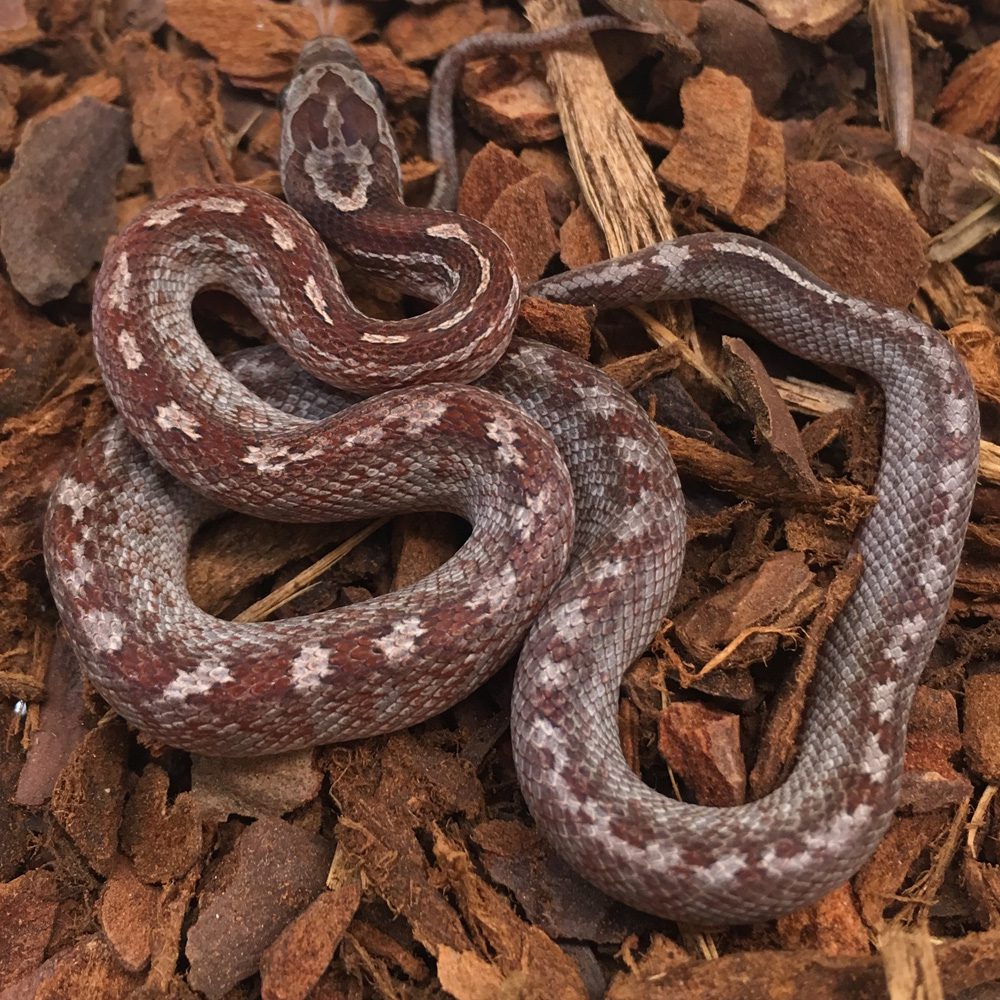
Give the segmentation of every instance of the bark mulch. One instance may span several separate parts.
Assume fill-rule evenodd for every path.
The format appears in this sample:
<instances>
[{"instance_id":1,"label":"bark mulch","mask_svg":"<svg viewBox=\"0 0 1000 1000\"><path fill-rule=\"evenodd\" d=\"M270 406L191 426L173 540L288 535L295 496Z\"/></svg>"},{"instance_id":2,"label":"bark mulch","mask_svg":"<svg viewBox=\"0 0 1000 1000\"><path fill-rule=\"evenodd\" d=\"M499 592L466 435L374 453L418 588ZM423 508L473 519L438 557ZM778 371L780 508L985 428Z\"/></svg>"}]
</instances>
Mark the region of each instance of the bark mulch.
<instances>
[{"instance_id":1,"label":"bark mulch","mask_svg":"<svg viewBox=\"0 0 1000 1000\"><path fill-rule=\"evenodd\" d=\"M677 30L657 38L614 31L556 54L483 58L465 69L457 103L463 210L494 226L512 246L524 282L682 233L724 229L761 235L843 290L909 309L943 330L964 356L977 383L984 427L981 480L951 613L916 696L899 813L882 846L848 886L777 923L734 929L678 927L611 902L566 867L537 835L517 789L507 730L511 668L445 715L406 733L255 762L213 761L142 741L84 683L59 631L40 556L40 515L60 469L113 414L91 352L89 311L95 273L109 237L151 200L190 185L226 182L277 192L278 95L316 21L307 8L263 0L0 0L0 594L0 691L7 714L0 756L0 999L84 997L333 998L753 998L1000 997L1000 326L996 311L1000 281L1000 3L921 0L771 0L619 0L615 9L641 19L669 16ZM879 453L880 394L861 376L812 366L776 350L723 311L700 302L603 314L527 299L519 328L589 358L629 387L662 427L683 476L690 517L686 571L670 618L624 682L619 717L626 756L654 787L702 804L735 805L773 789L789 768L815 653L858 571L848 554L852 533L870 506ZM363 600L424 575L461 544L463 525L442 516L335 526L265 525L233 514L206 526L191 552L190 589L203 608L224 617L288 616ZM449 45L477 31L527 29L579 14L573 0L485 6L478 0L433 4L343 2L331 16L386 92L410 201L426 199L434 173L423 125L432 65ZM267 336L240 305L216 294L198 303L199 324L218 353L259 342ZM378 316L398 317L411 303L349 270L344 279L359 305Z\"/></svg>"}]
</instances>

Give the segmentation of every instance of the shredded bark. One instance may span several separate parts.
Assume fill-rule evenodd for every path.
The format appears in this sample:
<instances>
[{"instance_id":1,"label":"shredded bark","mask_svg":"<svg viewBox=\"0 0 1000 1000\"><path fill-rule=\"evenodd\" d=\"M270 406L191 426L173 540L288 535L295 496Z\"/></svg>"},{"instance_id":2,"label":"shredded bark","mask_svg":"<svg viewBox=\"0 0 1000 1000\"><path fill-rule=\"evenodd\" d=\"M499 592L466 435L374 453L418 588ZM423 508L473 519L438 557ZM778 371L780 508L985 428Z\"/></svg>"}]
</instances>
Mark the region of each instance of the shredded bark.
<instances>
[{"instance_id":1,"label":"shredded bark","mask_svg":"<svg viewBox=\"0 0 1000 1000\"><path fill-rule=\"evenodd\" d=\"M529 0L525 15L513 4L242 0L0 1L0 579L0 694L11 711L0 763L0 928L14 928L0 951L0 998L163 997L641 998L986 996L1000 979L1000 670L1000 270L994 258L1000 223L1000 48L996 4L839 0L613 0L616 12L660 26L660 35L609 32L551 53L480 58L463 68L456 100L461 210L493 226L511 246L523 282L686 233L738 228L773 242L840 290L907 309L942 330L969 364L983 415L980 482L950 615L913 700L899 812L874 857L845 887L769 926L694 933L609 900L555 855L535 829L518 791L508 733L512 665L454 709L405 734L253 761L208 760L149 743L119 720L85 682L59 628L40 557L46 495L74 453L112 417L89 341L93 279L108 238L153 199L193 184L240 183L278 194L279 93L318 22L355 42L362 65L384 88L410 202L426 201L435 173L423 125L433 64L450 45L478 31L523 31L579 16L574 0ZM881 424L879 394L859 375L808 364L769 345L722 310L698 304L607 312L525 299L517 331L588 358L628 389L659 425L681 475L689 514L685 569L671 613L623 683L619 723L623 750L631 767L662 793L720 807L756 799L776 788L792 766L817 654L860 569L850 539L872 504ZM361 602L420 579L462 547L468 528L450 515L414 514L385 524L269 525L227 514L200 531L189 559L189 590L206 612L250 623ZM209 293L196 305L197 324L218 354L263 341L268 334L233 301ZM365 312L394 319L420 306L345 267L344 285Z\"/></svg>"}]
</instances>

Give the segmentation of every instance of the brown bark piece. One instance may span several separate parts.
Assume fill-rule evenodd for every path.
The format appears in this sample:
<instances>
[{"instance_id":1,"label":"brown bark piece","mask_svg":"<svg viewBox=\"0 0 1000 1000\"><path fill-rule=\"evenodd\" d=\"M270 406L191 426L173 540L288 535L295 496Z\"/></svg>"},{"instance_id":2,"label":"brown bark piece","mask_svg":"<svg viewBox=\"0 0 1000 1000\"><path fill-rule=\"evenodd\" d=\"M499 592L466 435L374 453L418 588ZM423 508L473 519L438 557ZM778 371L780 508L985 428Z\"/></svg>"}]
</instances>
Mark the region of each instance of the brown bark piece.
<instances>
[{"instance_id":1,"label":"brown bark piece","mask_svg":"<svg viewBox=\"0 0 1000 1000\"><path fill-rule=\"evenodd\" d=\"M113 870L118 853L118 831L125 794L124 780L127 749L125 725L119 719L109 724L90 730L73 753L58 778L52 794L51 812L92 868L99 873L108 874Z\"/></svg>"},{"instance_id":2,"label":"brown bark piece","mask_svg":"<svg viewBox=\"0 0 1000 1000\"><path fill-rule=\"evenodd\" d=\"M921 168L917 188L920 209L927 215L929 232L937 233L963 218L984 202L984 190L981 182L972 172L983 168L983 149L1000 156L1000 147L993 146L936 128L925 122L915 122L909 156Z\"/></svg>"},{"instance_id":3,"label":"brown bark piece","mask_svg":"<svg viewBox=\"0 0 1000 1000\"><path fill-rule=\"evenodd\" d=\"M0 995L5 985L13 983L33 970L42 962L51 937L58 906L58 888L55 876L47 871L36 869L0 886L0 928L4 929L4 946L0 951Z\"/></svg>"},{"instance_id":4,"label":"brown bark piece","mask_svg":"<svg viewBox=\"0 0 1000 1000\"><path fill-rule=\"evenodd\" d=\"M630 391L663 374L677 369L681 362L681 352L679 346L669 345L637 355L630 355L617 361L610 362L602 366L603 372Z\"/></svg>"},{"instance_id":5,"label":"brown bark piece","mask_svg":"<svg viewBox=\"0 0 1000 1000\"><path fill-rule=\"evenodd\" d=\"M678 471L747 499L761 500L769 504L782 503L790 500L807 505L808 509L823 509L827 516L841 523L854 525L871 510L875 499L856 486L834 483L821 483L821 494L817 501L789 487L785 477L774 474L745 458L721 450L693 437L688 437L661 426L660 431L670 450Z\"/></svg>"},{"instance_id":6,"label":"brown bark piece","mask_svg":"<svg viewBox=\"0 0 1000 1000\"><path fill-rule=\"evenodd\" d=\"M372 996L395 997L400 995L400 977L396 971L399 967L395 960L402 948L397 946L396 953L387 954L390 939L387 934L377 935L369 924L365 933L358 935L354 926L345 933L336 963L324 976L309 1000L342 1000L345 996L365 1000L357 989L358 983L372 983ZM428 971L414 955L402 970L408 979L413 965L417 966L424 973L417 981L429 979ZM415 991L418 997L422 991Z\"/></svg>"},{"instance_id":7,"label":"brown bark piece","mask_svg":"<svg viewBox=\"0 0 1000 1000\"><path fill-rule=\"evenodd\" d=\"M285 927L263 954L260 963L262 1000L305 1000L328 966L348 926L353 919L361 900L361 883L355 879L333 891L323 892L307 906L303 912Z\"/></svg>"},{"instance_id":8,"label":"brown bark piece","mask_svg":"<svg viewBox=\"0 0 1000 1000\"><path fill-rule=\"evenodd\" d=\"M464 38L484 30L488 22L480 0L462 0L430 8L419 8L411 7L394 17L385 28L382 39L405 61L411 63L425 61L438 57L447 49Z\"/></svg>"},{"instance_id":9,"label":"brown bark piece","mask_svg":"<svg viewBox=\"0 0 1000 1000\"><path fill-rule=\"evenodd\" d=\"M768 239L840 291L904 309L911 302L928 269L926 254L927 237L906 206L870 181L852 176L831 162L804 162L789 164L787 208L780 222L769 231Z\"/></svg>"},{"instance_id":10,"label":"brown bark piece","mask_svg":"<svg viewBox=\"0 0 1000 1000\"><path fill-rule=\"evenodd\" d=\"M818 655L830 627L853 592L863 567L861 557L852 557L837 574L827 589L822 605L808 629L798 669L788 676L779 691L774 708L765 725L759 745L758 756L750 776L751 795L755 800L773 790L790 770L794 759L798 732L805 709L806 698L815 669Z\"/></svg>"},{"instance_id":11,"label":"brown bark piece","mask_svg":"<svg viewBox=\"0 0 1000 1000\"><path fill-rule=\"evenodd\" d=\"M29 651L40 636L39 602L44 599L30 580L42 581L36 560L39 549L40 514L46 498L82 440L105 424L111 414L94 364L75 352L70 358L62 378L41 405L26 415L6 419L0 441L0 508L6 521L0 535L0 565L6 583L5 601L0 604L0 640L11 654L20 647L22 669L29 668L34 656ZM19 656L10 654L5 668L17 667Z\"/></svg>"},{"instance_id":12,"label":"brown bark piece","mask_svg":"<svg viewBox=\"0 0 1000 1000\"><path fill-rule=\"evenodd\" d=\"M410 514L393 520L393 546L398 552L391 590L399 590L425 577L442 565L457 552L467 536L467 531L460 519L439 513L425 514Z\"/></svg>"},{"instance_id":13,"label":"brown bark piece","mask_svg":"<svg viewBox=\"0 0 1000 1000\"><path fill-rule=\"evenodd\" d=\"M305 42L318 34L316 19L306 7L259 0L166 0L167 22L180 33L195 42L215 57L220 71L230 76L237 85L251 86L276 92L284 85ZM337 4L330 33L349 39L358 38L374 27L373 19L362 3Z\"/></svg>"},{"instance_id":14,"label":"brown bark piece","mask_svg":"<svg viewBox=\"0 0 1000 1000\"><path fill-rule=\"evenodd\" d=\"M16 754L0 755L0 883L11 880L25 871L26 861L33 849L34 839L25 820L24 811L15 804L12 792L18 781L18 771L21 763Z\"/></svg>"},{"instance_id":15,"label":"brown bark piece","mask_svg":"<svg viewBox=\"0 0 1000 1000\"><path fill-rule=\"evenodd\" d=\"M608 257L607 247L602 234L593 215L585 204L580 204L573 209L559 230L559 256L567 268L576 268L603 260Z\"/></svg>"},{"instance_id":16,"label":"brown bark piece","mask_svg":"<svg viewBox=\"0 0 1000 1000\"><path fill-rule=\"evenodd\" d=\"M672 21L674 25L688 36L693 35L697 29L699 10L702 4L702 0L659 0L658 5L664 15Z\"/></svg>"},{"instance_id":17,"label":"brown bark piece","mask_svg":"<svg viewBox=\"0 0 1000 1000\"><path fill-rule=\"evenodd\" d=\"M177 977L176 971L181 953L182 939L202 872L201 865L194 867L182 880L166 885L159 895L154 927L151 937L151 953L150 966L147 976L147 985L152 993L157 989L169 996L177 995L187 1000L187 985Z\"/></svg>"},{"instance_id":18,"label":"brown bark piece","mask_svg":"<svg viewBox=\"0 0 1000 1000\"><path fill-rule=\"evenodd\" d=\"M962 734L963 747L970 766L985 780L992 783L1000 782L1000 713L996 710L1000 702L1000 674L978 674L967 679L965 685L964 724Z\"/></svg>"},{"instance_id":19,"label":"brown bark piece","mask_svg":"<svg viewBox=\"0 0 1000 1000\"><path fill-rule=\"evenodd\" d=\"M862 8L861 0L753 0L754 5L758 8L772 27L802 39L814 42L823 41L844 26Z\"/></svg>"},{"instance_id":20,"label":"brown bark piece","mask_svg":"<svg viewBox=\"0 0 1000 1000\"><path fill-rule=\"evenodd\" d=\"M745 801L746 769L740 746L740 721L737 715L708 707L699 702L674 702L659 715L658 749L662 757L692 791L695 801L700 805L723 806L739 805Z\"/></svg>"},{"instance_id":21,"label":"brown bark piece","mask_svg":"<svg viewBox=\"0 0 1000 1000\"><path fill-rule=\"evenodd\" d=\"M109 106L120 99L122 92L121 80L103 71L82 78L76 82L68 94L61 99L51 104L30 119L27 127L32 128L41 122L59 115L77 105L85 98L89 97Z\"/></svg>"},{"instance_id":22,"label":"brown bark piece","mask_svg":"<svg viewBox=\"0 0 1000 1000\"><path fill-rule=\"evenodd\" d=\"M954 695L950 692L919 685L915 694L907 731L907 740L902 789L898 807L916 812L930 812L949 806L958 805L972 793L972 783L954 768L950 760L961 751L962 743L958 725L958 710Z\"/></svg>"},{"instance_id":23,"label":"brown bark piece","mask_svg":"<svg viewBox=\"0 0 1000 1000\"><path fill-rule=\"evenodd\" d=\"M971 530L967 533L970 561L1000 561L1000 524L971 525Z\"/></svg>"},{"instance_id":24,"label":"brown bark piece","mask_svg":"<svg viewBox=\"0 0 1000 1000\"><path fill-rule=\"evenodd\" d=\"M12 284L31 303L37 305L66 295L99 261L106 242L117 226L114 199L115 184L128 152L128 129L126 112L86 97L73 107L29 130L18 148L9 181L0 188L0 246Z\"/></svg>"},{"instance_id":25,"label":"brown bark piece","mask_svg":"<svg viewBox=\"0 0 1000 1000\"><path fill-rule=\"evenodd\" d=\"M0 55L4 55L32 45L42 40L44 35L33 15L29 14L26 3L22 0L5 0L0 6Z\"/></svg>"},{"instance_id":26,"label":"brown bark piece","mask_svg":"<svg viewBox=\"0 0 1000 1000\"><path fill-rule=\"evenodd\" d=\"M491 142L487 144L473 156L463 178L458 198L458 212L483 221L496 201L507 188L533 175L533 171L524 166L513 153Z\"/></svg>"},{"instance_id":27,"label":"brown bark piece","mask_svg":"<svg viewBox=\"0 0 1000 1000\"><path fill-rule=\"evenodd\" d=\"M988 324L978 321L960 322L947 331L947 337L960 353L973 379L979 397L1000 405L1000 332Z\"/></svg>"},{"instance_id":28,"label":"brown bark piece","mask_svg":"<svg viewBox=\"0 0 1000 1000\"><path fill-rule=\"evenodd\" d=\"M940 124L946 131L987 141L993 140L1000 125L1000 41L996 41L971 55L957 66L946 86L939 96L935 108Z\"/></svg>"},{"instance_id":29,"label":"brown bark piece","mask_svg":"<svg viewBox=\"0 0 1000 1000\"><path fill-rule=\"evenodd\" d=\"M664 628L653 642L653 655L640 657L626 672L623 682L623 688L619 714L620 728L632 728L637 735L640 722L648 729L655 727L667 693L666 680L668 665L662 662L659 647L664 640ZM639 772L640 767L638 746L634 746L626 755L635 772ZM626 717L620 708L626 704L630 706L629 713L634 719Z\"/></svg>"},{"instance_id":30,"label":"brown bark piece","mask_svg":"<svg viewBox=\"0 0 1000 1000\"><path fill-rule=\"evenodd\" d=\"M779 466L796 486L805 493L818 493L819 485L812 470L796 425L763 364L746 342L736 338L724 337L722 342L724 356L727 362L726 376L753 418L759 438L769 446L771 453Z\"/></svg>"},{"instance_id":31,"label":"brown bark piece","mask_svg":"<svg viewBox=\"0 0 1000 1000\"><path fill-rule=\"evenodd\" d=\"M428 739L418 740L407 734L396 734L381 747L366 745L354 750L331 748L324 766L331 777L331 794L342 808L337 830L338 847L354 860L370 886L392 910L407 920L416 939L434 956L445 946L461 952L469 949L471 943L459 917L440 888L438 874L431 871L418 831L426 831L451 812L477 818L483 808L482 791L468 764L440 750Z\"/></svg>"},{"instance_id":32,"label":"brown bark piece","mask_svg":"<svg viewBox=\"0 0 1000 1000\"><path fill-rule=\"evenodd\" d=\"M518 916L509 902L478 875L467 852L438 829L434 829L434 850L439 866L446 876L466 923L471 929L478 947L457 952L445 946L438 956L438 976L444 989L456 996L488 998L506 994L551 998L555 1000L585 1000L586 996L578 967L550 937ZM483 992L489 982L489 992Z\"/></svg>"},{"instance_id":33,"label":"brown bark piece","mask_svg":"<svg viewBox=\"0 0 1000 1000\"><path fill-rule=\"evenodd\" d=\"M518 159L531 173L539 172L545 177L549 192L556 190L567 205L571 206L580 200L580 187L566 154L551 146L535 147L530 145L519 152Z\"/></svg>"},{"instance_id":34,"label":"brown bark piece","mask_svg":"<svg viewBox=\"0 0 1000 1000\"><path fill-rule=\"evenodd\" d=\"M961 876L962 884L969 896L972 910L976 918L982 926L995 928L1000 920L1000 866L980 861L966 852L961 863ZM996 829L995 821L992 828Z\"/></svg>"},{"instance_id":35,"label":"brown bark piece","mask_svg":"<svg viewBox=\"0 0 1000 1000\"><path fill-rule=\"evenodd\" d=\"M90 4L85 0L51 0L46 5L46 12L50 33L62 34L77 26L82 19L90 12Z\"/></svg>"},{"instance_id":36,"label":"brown bark piece","mask_svg":"<svg viewBox=\"0 0 1000 1000\"><path fill-rule=\"evenodd\" d=\"M780 216L785 205L785 171L783 135L780 126L759 114L755 108L750 89L739 79L712 68L707 68L686 82L681 91L684 124L671 151L656 170L657 177L672 189L702 200L716 214L754 232L760 232Z\"/></svg>"},{"instance_id":37,"label":"brown bark piece","mask_svg":"<svg viewBox=\"0 0 1000 1000\"><path fill-rule=\"evenodd\" d=\"M357 917L352 923L348 935L356 952L364 951L366 959L370 961L373 956L383 960L387 966L391 966L400 970L414 983L425 983L430 977L431 973L426 963L406 947L407 943L401 943L393 937L361 919Z\"/></svg>"},{"instance_id":38,"label":"brown bark piece","mask_svg":"<svg viewBox=\"0 0 1000 1000\"><path fill-rule=\"evenodd\" d=\"M461 87L464 98L464 112L470 124L481 134L514 146L537 144L551 140L562 134L562 128L552 93L545 81L529 72L531 63L512 59L508 57L490 61L487 68L480 64L464 74Z\"/></svg>"},{"instance_id":39,"label":"brown bark piece","mask_svg":"<svg viewBox=\"0 0 1000 1000\"><path fill-rule=\"evenodd\" d=\"M700 5L697 30L694 39L705 65L741 79L750 88L755 106L764 116L771 113L788 84L793 68L787 53L785 39L771 28L761 14L736 0L706 0Z\"/></svg>"},{"instance_id":40,"label":"brown bark piece","mask_svg":"<svg viewBox=\"0 0 1000 1000\"><path fill-rule=\"evenodd\" d=\"M870 949L869 934L860 917L850 886L846 884L827 894L813 905L794 912L778 920L777 926L783 945L790 950L817 948L827 955L851 955L868 956Z\"/></svg>"},{"instance_id":41,"label":"brown bark piece","mask_svg":"<svg viewBox=\"0 0 1000 1000\"><path fill-rule=\"evenodd\" d=\"M923 30L936 36L940 35L949 38L959 38L968 28L972 19L969 10L965 5L947 0L917 0L916 4L911 8L918 26Z\"/></svg>"},{"instance_id":42,"label":"brown bark piece","mask_svg":"<svg viewBox=\"0 0 1000 1000\"><path fill-rule=\"evenodd\" d=\"M29 118L44 111L49 106L58 100L65 90L67 77L65 73L47 74L40 69L20 74L20 93L18 101L18 107L23 117Z\"/></svg>"},{"instance_id":43,"label":"brown bark piece","mask_svg":"<svg viewBox=\"0 0 1000 1000\"><path fill-rule=\"evenodd\" d=\"M110 946L98 937L79 939L74 946L53 957L52 964L46 969L37 991L29 995L34 1000L65 1000L69 998L100 998L104 1000L130 1000L135 997L143 982L142 977L127 971L118 962Z\"/></svg>"},{"instance_id":44,"label":"brown bark piece","mask_svg":"<svg viewBox=\"0 0 1000 1000\"><path fill-rule=\"evenodd\" d=\"M862 915L869 926L879 926L886 908L900 892L913 865L949 825L951 818L949 810L940 811L913 816L897 817L871 858L855 877L853 883L860 902Z\"/></svg>"},{"instance_id":45,"label":"brown bark piece","mask_svg":"<svg viewBox=\"0 0 1000 1000\"><path fill-rule=\"evenodd\" d=\"M642 143L655 152L668 152L675 146L679 130L671 126L665 125L657 121L643 120L633 118L633 125L636 135L641 139Z\"/></svg>"},{"instance_id":46,"label":"brown bark piece","mask_svg":"<svg viewBox=\"0 0 1000 1000\"><path fill-rule=\"evenodd\" d=\"M400 106L423 101L427 98L429 91L429 81L427 75L420 70L404 63L386 44L357 44L353 46L356 55L364 70L378 81L385 92L387 101L391 105Z\"/></svg>"},{"instance_id":47,"label":"brown bark piece","mask_svg":"<svg viewBox=\"0 0 1000 1000\"><path fill-rule=\"evenodd\" d=\"M259 520L244 516L234 515L209 526L196 536L187 568L187 585L195 602L214 615L222 612L237 595L297 560L307 558L347 540L359 528L356 523L333 525L310 525L268 524L265 529Z\"/></svg>"},{"instance_id":48,"label":"brown bark piece","mask_svg":"<svg viewBox=\"0 0 1000 1000\"><path fill-rule=\"evenodd\" d=\"M505 990L505 978L500 970L492 966L488 961L472 951L457 952L451 948L443 947L439 956L437 973L443 988L449 995L465 1000L491 1000L495 997L502 996Z\"/></svg>"},{"instance_id":49,"label":"brown bark piece","mask_svg":"<svg viewBox=\"0 0 1000 1000\"><path fill-rule=\"evenodd\" d=\"M204 845L201 810L198 802L190 792L182 792L168 805L169 780L165 770L154 764L148 764L144 770L128 802L121 830L122 847L132 859L138 878L147 883L165 883L183 876L201 857Z\"/></svg>"},{"instance_id":50,"label":"brown bark piece","mask_svg":"<svg viewBox=\"0 0 1000 1000\"><path fill-rule=\"evenodd\" d=\"M131 865L123 861L104 885L97 907L97 918L108 941L122 965L131 972L139 972L147 966L151 957L152 937L159 896L159 892L138 879Z\"/></svg>"},{"instance_id":51,"label":"brown bark piece","mask_svg":"<svg viewBox=\"0 0 1000 1000\"><path fill-rule=\"evenodd\" d=\"M19 114L17 105L21 94L20 75L11 66L0 66L0 153L7 154L13 151L16 144L18 130Z\"/></svg>"},{"instance_id":52,"label":"brown bark piece","mask_svg":"<svg viewBox=\"0 0 1000 1000\"><path fill-rule=\"evenodd\" d=\"M438 169L437 165L431 161L418 156L414 155L401 163L401 175L403 184L404 200L408 203L412 203L415 199L415 193L419 191L423 197L430 188L426 182L435 176Z\"/></svg>"},{"instance_id":53,"label":"brown bark piece","mask_svg":"<svg viewBox=\"0 0 1000 1000\"><path fill-rule=\"evenodd\" d=\"M155 195L162 197L184 187L218 183L233 183L234 177L227 144L223 137L222 112L218 97L218 76L211 67L159 49L143 36L133 33L122 39L121 50L125 81L132 107L132 130L135 143L150 172Z\"/></svg>"},{"instance_id":54,"label":"brown bark piece","mask_svg":"<svg viewBox=\"0 0 1000 1000\"><path fill-rule=\"evenodd\" d=\"M542 276L548 263L560 247L549 214L544 184L540 175L534 174L505 189L494 202L483 221L505 241L512 251L518 276L523 284L529 284Z\"/></svg>"},{"instance_id":55,"label":"brown bark piece","mask_svg":"<svg viewBox=\"0 0 1000 1000\"><path fill-rule=\"evenodd\" d=\"M36 807L43 805L50 797L59 774L87 732L82 720L83 702L82 698L83 682L79 664L64 637L58 636L50 655L46 677L46 698L40 709L38 723L32 733L27 755L19 774L14 801L23 806Z\"/></svg>"},{"instance_id":56,"label":"brown bark piece","mask_svg":"<svg viewBox=\"0 0 1000 1000\"><path fill-rule=\"evenodd\" d=\"M258 969L264 952L286 925L322 892L332 856L332 845L280 820L264 817L243 831L235 846L206 877L199 899L198 917L188 933L186 953L190 963L188 981L192 988L215 1000Z\"/></svg>"},{"instance_id":57,"label":"brown bark piece","mask_svg":"<svg viewBox=\"0 0 1000 1000\"><path fill-rule=\"evenodd\" d=\"M822 593L801 553L777 552L755 572L746 576L696 603L677 617L675 625L676 635L691 655L703 662L712 658L723 646L741 637L747 637L727 658L728 667L742 665L772 654L777 646L778 636L770 633L754 634L757 629L795 629L816 609Z\"/></svg>"},{"instance_id":58,"label":"brown bark piece","mask_svg":"<svg viewBox=\"0 0 1000 1000\"><path fill-rule=\"evenodd\" d=\"M512 893L530 921L554 938L576 940L609 945L619 943L627 932L627 924L620 905L584 880L557 855L537 831L513 821L489 820L475 826L472 837L479 849L479 860L492 880L508 889Z\"/></svg>"},{"instance_id":59,"label":"brown bark piece","mask_svg":"<svg viewBox=\"0 0 1000 1000\"><path fill-rule=\"evenodd\" d=\"M113 0L107 12L109 34L116 35L131 29L153 33L159 30L165 23L165 0Z\"/></svg>"},{"instance_id":60,"label":"brown bark piece","mask_svg":"<svg viewBox=\"0 0 1000 1000\"><path fill-rule=\"evenodd\" d=\"M198 803L198 810L203 815L213 815L222 821L232 815L258 817L266 815L279 816L304 806L318 795L322 782L322 772L315 766L313 750L303 750L264 758L232 759L192 756L191 793Z\"/></svg>"},{"instance_id":61,"label":"brown bark piece","mask_svg":"<svg viewBox=\"0 0 1000 1000\"><path fill-rule=\"evenodd\" d=\"M519 335L542 341L586 359L590 352L591 334L597 310L590 307L551 302L547 300L528 296L522 300L516 328Z\"/></svg>"},{"instance_id":62,"label":"brown bark piece","mask_svg":"<svg viewBox=\"0 0 1000 1000\"><path fill-rule=\"evenodd\" d=\"M679 997L702 997L717 1000L781 1000L788 997L839 998L888 998L885 962L881 955L861 957L829 956L817 951L805 950L791 952L764 950L729 954L707 962L700 958L679 960L675 950L649 948L649 953L614 978L605 1000L675 1000ZM979 986L992 987L1000 978L1000 937L994 932L986 932L940 943L933 951L946 998L957 998Z\"/></svg>"}]
</instances>

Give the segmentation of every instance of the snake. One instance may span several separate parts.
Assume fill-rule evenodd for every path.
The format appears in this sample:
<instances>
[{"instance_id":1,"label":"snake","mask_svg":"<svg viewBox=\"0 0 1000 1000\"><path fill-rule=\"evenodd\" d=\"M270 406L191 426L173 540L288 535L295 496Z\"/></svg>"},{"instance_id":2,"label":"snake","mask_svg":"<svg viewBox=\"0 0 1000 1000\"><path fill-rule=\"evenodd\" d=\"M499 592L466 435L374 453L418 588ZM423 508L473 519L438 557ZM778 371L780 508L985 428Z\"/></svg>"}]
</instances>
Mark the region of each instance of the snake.
<instances>
[{"instance_id":1,"label":"snake","mask_svg":"<svg viewBox=\"0 0 1000 1000\"><path fill-rule=\"evenodd\" d=\"M97 278L93 307L93 348L118 417L88 442L53 489L46 513L44 549L52 591L70 643L93 686L128 722L160 743L225 758L271 754L392 732L432 718L471 693L518 651L509 728L522 795L539 830L570 865L611 897L663 918L707 926L768 920L809 904L847 881L873 853L895 812L911 700L949 607L978 469L979 424L975 394L964 363L945 337L907 312L840 293L768 243L737 233L697 233L543 279L521 291L509 248L487 226L442 207L410 208L402 200L399 159L381 94L345 40L322 35L306 44L282 100L280 166L287 203L246 185L191 188L150 204L110 244ZM759 800L721 809L672 799L644 783L623 756L617 718L621 679L667 616L684 560L685 512L679 479L659 429L631 396L589 361L512 334L523 294L604 309L660 300L703 298L719 303L785 350L816 362L859 370L881 385L886 412L875 503L852 543L862 569L819 649L794 766L783 783ZM286 521L325 522L434 510L456 513L470 524L469 540L441 567L405 589L318 613L256 623L223 621L195 606L184 581L190 541L199 526L225 509ZM203 289L223 289L249 307L275 343L216 358L193 325L192 300ZM426 302L425 310L396 321L371 318L351 303L328 244L344 259Z\"/></svg>"}]
</instances>

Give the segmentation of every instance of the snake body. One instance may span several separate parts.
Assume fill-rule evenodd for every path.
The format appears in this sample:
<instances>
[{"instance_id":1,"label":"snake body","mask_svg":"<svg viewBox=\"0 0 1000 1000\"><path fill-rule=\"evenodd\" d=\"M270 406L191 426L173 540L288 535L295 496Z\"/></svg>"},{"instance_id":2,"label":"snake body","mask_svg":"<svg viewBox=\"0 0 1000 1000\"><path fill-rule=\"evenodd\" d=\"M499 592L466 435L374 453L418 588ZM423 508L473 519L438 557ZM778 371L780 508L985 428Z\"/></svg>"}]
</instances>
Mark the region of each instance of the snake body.
<instances>
[{"instance_id":1,"label":"snake body","mask_svg":"<svg viewBox=\"0 0 1000 1000\"><path fill-rule=\"evenodd\" d=\"M218 756L263 754L386 732L427 719L468 694L522 643L510 721L518 776L533 817L561 853L594 884L631 905L672 918L711 924L767 919L810 902L851 876L871 853L889 823L898 793L910 698L947 611L971 503L977 462L978 420L973 390L961 360L941 336L903 312L841 295L759 240L730 235L696 235L544 280L529 290L555 301L609 305L698 295L723 303L792 353L870 373L886 393L886 423L876 505L856 539L864 570L821 650L796 767L784 785L760 801L724 810L668 800L642 783L623 760L617 726L618 689L625 667L644 650L669 606L683 559L684 519L679 483L659 432L629 396L593 367L553 348L510 339L519 293L510 252L488 229L454 213L403 207L395 148L379 97L345 43L323 37L307 45L283 103L282 170L286 193L301 213L251 188L198 189L156 203L130 224L109 250L94 295L94 336L98 360L121 418L88 445L54 490L46 521L46 557L56 601L81 664L99 691L131 723L168 744ZM221 622L193 605L183 579L190 535L221 505L272 518L319 521L432 509L458 512L472 523L471 539L449 563L411 587L356 606L267 624ZM228 288L255 313L279 344L217 361L192 326L191 300L205 286ZM437 304L401 322L374 321L352 307L313 225L351 259Z\"/></svg>"}]
</instances>

